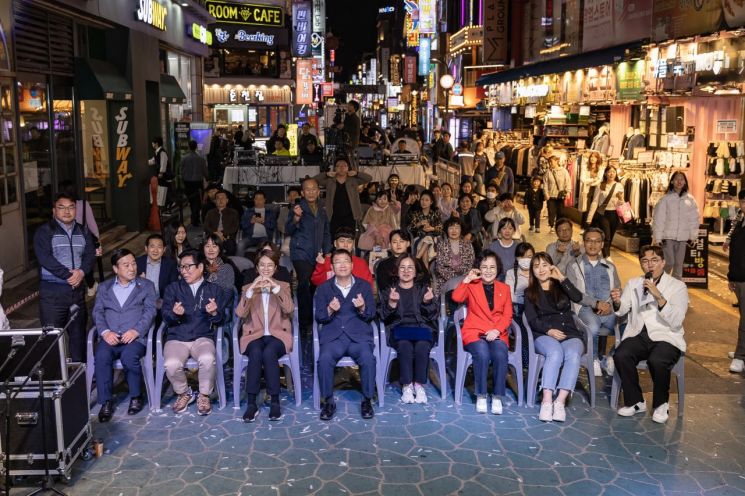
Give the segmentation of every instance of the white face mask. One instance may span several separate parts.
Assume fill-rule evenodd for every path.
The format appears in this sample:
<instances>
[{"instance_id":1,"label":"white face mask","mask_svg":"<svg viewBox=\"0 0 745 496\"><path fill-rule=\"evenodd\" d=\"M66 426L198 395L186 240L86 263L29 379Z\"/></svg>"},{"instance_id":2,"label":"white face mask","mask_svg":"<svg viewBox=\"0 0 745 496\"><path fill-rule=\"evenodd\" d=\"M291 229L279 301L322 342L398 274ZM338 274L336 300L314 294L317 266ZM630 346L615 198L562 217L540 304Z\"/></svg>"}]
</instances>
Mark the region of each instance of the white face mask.
<instances>
[{"instance_id":1,"label":"white face mask","mask_svg":"<svg viewBox=\"0 0 745 496\"><path fill-rule=\"evenodd\" d=\"M487 192L486 197L491 200L496 199L497 195L495 192Z\"/></svg>"},{"instance_id":2,"label":"white face mask","mask_svg":"<svg viewBox=\"0 0 745 496\"><path fill-rule=\"evenodd\" d=\"M517 263L518 261L518 266L523 270L528 270L530 266L530 264L531 258L518 258Z\"/></svg>"}]
</instances>

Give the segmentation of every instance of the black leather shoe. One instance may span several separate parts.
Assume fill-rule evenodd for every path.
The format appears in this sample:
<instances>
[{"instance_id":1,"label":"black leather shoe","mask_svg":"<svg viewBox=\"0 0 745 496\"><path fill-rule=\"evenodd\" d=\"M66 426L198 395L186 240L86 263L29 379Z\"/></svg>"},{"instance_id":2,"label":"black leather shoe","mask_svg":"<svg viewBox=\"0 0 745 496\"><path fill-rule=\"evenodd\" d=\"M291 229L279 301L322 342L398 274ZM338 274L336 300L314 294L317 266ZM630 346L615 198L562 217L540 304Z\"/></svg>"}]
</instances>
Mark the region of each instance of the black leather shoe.
<instances>
[{"instance_id":1,"label":"black leather shoe","mask_svg":"<svg viewBox=\"0 0 745 496\"><path fill-rule=\"evenodd\" d=\"M102 405L100 409L98 414L98 418L100 423L105 423L110 421L113 415L114 408L112 400L106 400Z\"/></svg>"},{"instance_id":2,"label":"black leather shoe","mask_svg":"<svg viewBox=\"0 0 745 496\"><path fill-rule=\"evenodd\" d=\"M330 421L333 417L336 411L336 406L335 402L325 402L322 407L320 415L320 420L325 421Z\"/></svg>"},{"instance_id":3,"label":"black leather shoe","mask_svg":"<svg viewBox=\"0 0 745 496\"><path fill-rule=\"evenodd\" d=\"M255 421L258 415L259 411L258 406L254 403L250 403L247 408L243 416L243 422L250 423Z\"/></svg>"},{"instance_id":4,"label":"black leather shoe","mask_svg":"<svg viewBox=\"0 0 745 496\"><path fill-rule=\"evenodd\" d=\"M362 401L361 408L361 415L363 419L372 419L374 416L374 410L370 399L366 399Z\"/></svg>"},{"instance_id":5,"label":"black leather shoe","mask_svg":"<svg viewBox=\"0 0 745 496\"><path fill-rule=\"evenodd\" d=\"M281 408L279 403L271 403L270 405L269 418L270 421L277 421L281 419L282 417Z\"/></svg>"},{"instance_id":6,"label":"black leather shoe","mask_svg":"<svg viewBox=\"0 0 745 496\"><path fill-rule=\"evenodd\" d=\"M139 397L132 397L130 400L129 407L127 413L129 415L135 415L142 411L144 404L142 397L138 396Z\"/></svg>"}]
</instances>

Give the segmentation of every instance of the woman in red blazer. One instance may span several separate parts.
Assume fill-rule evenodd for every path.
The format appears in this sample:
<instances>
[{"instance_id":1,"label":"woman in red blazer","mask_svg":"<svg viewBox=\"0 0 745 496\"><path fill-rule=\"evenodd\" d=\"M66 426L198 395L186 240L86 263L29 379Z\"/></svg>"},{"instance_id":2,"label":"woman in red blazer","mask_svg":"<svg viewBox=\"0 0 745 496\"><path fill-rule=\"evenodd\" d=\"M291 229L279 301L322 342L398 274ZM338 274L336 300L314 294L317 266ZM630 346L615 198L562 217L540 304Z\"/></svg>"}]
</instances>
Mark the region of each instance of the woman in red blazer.
<instances>
[{"instance_id":1,"label":"woman in red blazer","mask_svg":"<svg viewBox=\"0 0 745 496\"><path fill-rule=\"evenodd\" d=\"M487 395L488 369L491 361L493 384L491 409L493 414L498 415L502 413L501 397L505 394L508 359L508 331L512 321L512 305L509 287L495 279L501 271L501 262L497 254L490 250L484 250L475 265L477 268L472 269L452 294L452 299L457 303L465 303L468 311L462 329L463 347L472 355L477 398L476 409L478 413L487 413Z\"/></svg>"}]
</instances>

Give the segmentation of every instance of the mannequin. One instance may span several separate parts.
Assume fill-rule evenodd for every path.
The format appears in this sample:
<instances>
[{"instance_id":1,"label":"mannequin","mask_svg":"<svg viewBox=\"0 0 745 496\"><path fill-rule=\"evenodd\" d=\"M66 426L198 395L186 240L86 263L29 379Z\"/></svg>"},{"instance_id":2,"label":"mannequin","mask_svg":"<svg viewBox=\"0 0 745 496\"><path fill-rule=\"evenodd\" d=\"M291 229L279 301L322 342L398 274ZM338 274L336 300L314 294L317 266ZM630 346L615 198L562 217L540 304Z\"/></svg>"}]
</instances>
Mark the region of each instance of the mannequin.
<instances>
[{"instance_id":1,"label":"mannequin","mask_svg":"<svg viewBox=\"0 0 745 496\"><path fill-rule=\"evenodd\" d=\"M634 150L637 148L644 148L646 139L644 134L642 134L639 128L635 128L634 133L628 140L627 145L626 143L627 148L624 155L625 159L634 159Z\"/></svg>"},{"instance_id":2,"label":"mannequin","mask_svg":"<svg viewBox=\"0 0 745 496\"><path fill-rule=\"evenodd\" d=\"M627 130L623 138L622 142L621 151L621 155L620 159L623 160L625 159L629 139L634 135L634 129L631 125Z\"/></svg>"},{"instance_id":3,"label":"mannequin","mask_svg":"<svg viewBox=\"0 0 745 496\"><path fill-rule=\"evenodd\" d=\"M594 151L597 151L604 156L607 155L610 144L609 130L607 125L604 125L599 128L598 133L593 140L591 149Z\"/></svg>"}]
</instances>

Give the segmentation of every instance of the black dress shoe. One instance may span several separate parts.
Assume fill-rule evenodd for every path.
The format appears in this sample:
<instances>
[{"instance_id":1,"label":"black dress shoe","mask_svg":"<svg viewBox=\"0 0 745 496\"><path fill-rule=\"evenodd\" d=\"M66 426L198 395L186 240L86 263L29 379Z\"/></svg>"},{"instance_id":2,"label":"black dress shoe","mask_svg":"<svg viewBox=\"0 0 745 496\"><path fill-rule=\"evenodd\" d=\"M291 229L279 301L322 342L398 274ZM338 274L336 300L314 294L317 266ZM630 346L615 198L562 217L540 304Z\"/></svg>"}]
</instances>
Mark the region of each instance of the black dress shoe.
<instances>
[{"instance_id":1,"label":"black dress shoe","mask_svg":"<svg viewBox=\"0 0 745 496\"><path fill-rule=\"evenodd\" d=\"M282 417L281 408L279 403L271 403L270 405L269 418L270 421L277 421L281 419Z\"/></svg>"},{"instance_id":2,"label":"black dress shoe","mask_svg":"<svg viewBox=\"0 0 745 496\"><path fill-rule=\"evenodd\" d=\"M372 419L374 416L374 410L370 399L366 399L362 401L361 408L361 415L363 419Z\"/></svg>"},{"instance_id":3,"label":"black dress shoe","mask_svg":"<svg viewBox=\"0 0 745 496\"><path fill-rule=\"evenodd\" d=\"M259 410L255 403L249 403L248 407L243 415L243 421L247 423L254 422L258 416Z\"/></svg>"},{"instance_id":4,"label":"black dress shoe","mask_svg":"<svg viewBox=\"0 0 745 496\"><path fill-rule=\"evenodd\" d=\"M108 422L112 419L114 409L112 400L106 400L102 405L99 411L98 416L99 422L104 423Z\"/></svg>"},{"instance_id":5,"label":"black dress shoe","mask_svg":"<svg viewBox=\"0 0 745 496\"><path fill-rule=\"evenodd\" d=\"M144 404L142 397L138 396L139 397L132 397L130 400L129 407L127 413L129 415L135 415L142 411Z\"/></svg>"},{"instance_id":6,"label":"black dress shoe","mask_svg":"<svg viewBox=\"0 0 745 496\"><path fill-rule=\"evenodd\" d=\"M330 421L333 417L336 411L336 406L335 402L328 402L328 401L323 404L320 415L320 420L325 421Z\"/></svg>"}]
</instances>

